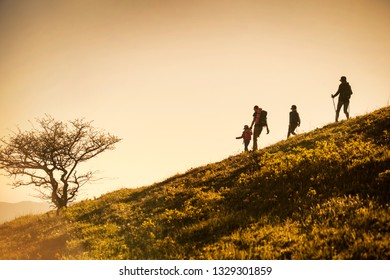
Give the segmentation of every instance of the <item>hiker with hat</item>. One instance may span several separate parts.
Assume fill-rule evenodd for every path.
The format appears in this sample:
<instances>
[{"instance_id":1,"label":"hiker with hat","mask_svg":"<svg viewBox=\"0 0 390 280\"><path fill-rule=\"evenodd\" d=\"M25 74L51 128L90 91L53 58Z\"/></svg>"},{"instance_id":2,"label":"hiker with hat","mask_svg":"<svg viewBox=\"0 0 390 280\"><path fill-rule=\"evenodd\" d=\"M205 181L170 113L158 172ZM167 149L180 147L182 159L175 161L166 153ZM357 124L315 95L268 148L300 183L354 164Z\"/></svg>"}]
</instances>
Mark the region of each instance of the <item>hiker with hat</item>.
<instances>
[{"instance_id":1,"label":"hiker with hat","mask_svg":"<svg viewBox=\"0 0 390 280\"><path fill-rule=\"evenodd\" d=\"M264 126L265 126L267 130L267 135L270 132L268 127L267 118L267 111L263 110L259 106L255 105L253 109L254 109L253 118L250 128L251 130L254 125L253 138L253 151L256 151L258 147L257 143L257 139L260 135Z\"/></svg>"},{"instance_id":2,"label":"hiker with hat","mask_svg":"<svg viewBox=\"0 0 390 280\"><path fill-rule=\"evenodd\" d=\"M343 110L348 120L349 118L349 102L350 98L353 93L350 85L347 81L346 77L342 76L340 79L341 84L340 84L338 89L336 93L330 96L334 98L339 95L338 103L337 106L337 110L335 107L336 114L335 121L338 122L339 114L341 107L344 107Z\"/></svg>"},{"instance_id":3,"label":"hiker with hat","mask_svg":"<svg viewBox=\"0 0 390 280\"><path fill-rule=\"evenodd\" d=\"M235 138L238 139L243 139L244 146L244 150L247 151L248 151L248 147L252 137L252 130L248 127L250 126L246 125L244 127L244 131L243 131L241 136Z\"/></svg>"},{"instance_id":4,"label":"hiker with hat","mask_svg":"<svg viewBox=\"0 0 390 280\"><path fill-rule=\"evenodd\" d=\"M296 135L295 130L300 124L301 122L299 114L297 111L297 107L296 105L292 105L291 107L291 111L289 114L289 124L287 138L292 134L292 135Z\"/></svg>"}]
</instances>

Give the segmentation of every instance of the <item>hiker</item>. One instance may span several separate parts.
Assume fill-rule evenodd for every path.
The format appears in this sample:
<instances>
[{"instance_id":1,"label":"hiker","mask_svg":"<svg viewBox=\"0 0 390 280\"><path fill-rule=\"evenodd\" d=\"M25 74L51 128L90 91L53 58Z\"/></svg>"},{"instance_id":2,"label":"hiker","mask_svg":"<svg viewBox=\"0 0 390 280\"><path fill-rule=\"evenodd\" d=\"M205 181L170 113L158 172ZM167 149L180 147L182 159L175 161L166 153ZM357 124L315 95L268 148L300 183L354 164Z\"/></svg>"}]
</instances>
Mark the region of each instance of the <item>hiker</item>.
<instances>
[{"instance_id":1,"label":"hiker","mask_svg":"<svg viewBox=\"0 0 390 280\"><path fill-rule=\"evenodd\" d=\"M288 139L291 134L294 135L296 135L295 130L298 126L299 127L301 122L299 114L297 111L297 106L292 104L291 111L289 114L289 124L287 137Z\"/></svg>"},{"instance_id":2,"label":"hiker","mask_svg":"<svg viewBox=\"0 0 390 280\"><path fill-rule=\"evenodd\" d=\"M244 147L245 151L248 151L248 147L251 140L252 134L252 130L248 127L250 126L246 125L244 127L244 131L243 131L241 136L235 138L238 139L243 139Z\"/></svg>"},{"instance_id":3,"label":"hiker","mask_svg":"<svg viewBox=\"0 0 390 280\"><path fill-rule=\"evenodd\" d=\"M338 122L339 114L340 111L342 106L344 107L343 110L348 120L349 118L349 102L350 98L353 93L350 85L347 81L346 77L342 76L340 79L341 84L340 84L338 89L336 93L330 97L335 98L338 94L339 96L338 103L337 105L335 121Z\"/></svg>"},{"instance_id":4,"label":"hiker","mask_svg":"<svg viewBox=\"0 0 390 280\"><path fill-rule=\"evenodd\" d=\"M267 122L267 112L263 110L256 105L255 107L254 105L254 110L253 119L250 128L251 130L254 125L253 138L253 151L257 150L258 146L257 145L257 139L260 135L264 126L265 126L267 130L267 134L269 134L269 130Z\"/></svg>"}]
</instances>

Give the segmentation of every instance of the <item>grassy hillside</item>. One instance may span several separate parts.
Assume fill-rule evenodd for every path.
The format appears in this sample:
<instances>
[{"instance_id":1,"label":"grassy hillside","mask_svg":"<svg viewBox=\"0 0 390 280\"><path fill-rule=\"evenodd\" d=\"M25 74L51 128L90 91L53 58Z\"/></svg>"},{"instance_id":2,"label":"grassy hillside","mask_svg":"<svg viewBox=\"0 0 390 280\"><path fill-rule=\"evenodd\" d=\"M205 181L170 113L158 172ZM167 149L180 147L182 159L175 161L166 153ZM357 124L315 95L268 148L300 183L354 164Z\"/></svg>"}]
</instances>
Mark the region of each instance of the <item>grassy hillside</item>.
<instances>
[{"instance_id":1,"label":"grassy hillside","mask_svg":"<svg viewBox=\"0 0 390 280\"><path fill-rule=\"evenodd\" d=\"M275 144L254 153L243 153L219 162L193 169L150 186L136 189L125 189L105 195L100 198L77 203L57 217L53 212L45 215L23 217L0 226L0 259L390 259L390 213L389 209L390 189L390 106L367 115L329 125Z\"/></svg>"}]
</instances>

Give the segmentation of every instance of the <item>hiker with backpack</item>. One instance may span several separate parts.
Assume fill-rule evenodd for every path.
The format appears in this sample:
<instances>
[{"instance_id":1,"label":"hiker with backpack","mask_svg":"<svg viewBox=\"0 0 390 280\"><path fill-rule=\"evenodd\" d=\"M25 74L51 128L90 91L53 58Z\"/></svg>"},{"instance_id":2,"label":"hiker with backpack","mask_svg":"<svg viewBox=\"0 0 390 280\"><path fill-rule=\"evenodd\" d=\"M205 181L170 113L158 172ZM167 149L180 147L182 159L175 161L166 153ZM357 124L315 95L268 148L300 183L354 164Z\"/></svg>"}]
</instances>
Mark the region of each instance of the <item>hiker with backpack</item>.
<instances>
[{"instance_id":1,"label":"hiker with backpack","mask_svg":"<svg viewBox=\"0 0 390 280\"><path fill-rule=\"evenodd\" d=\"M268 127L267 120L267 111L263 110L256 105L255 107L254 105L254 110L253 119L250 128L251 130L254 125L253 138L253 151L257 150L258 146L257 143L257 139L260 135L264 126L265 126L267 130L267 135L270 132Z\"/></svg>"},{"instance_id":2,"label":"hiker with backpack","mask_svg":"<svg viewBox=\"0 0 390 280\"><path fill-rule=\"evenodd\" d=\"M250 126L246 125L244 127L244 131L243 131L241 136L235 138L238 139L243 139L244 146L244 150L247 151L248 151L248 147L252 137L252 130L248 127Z\"/></svg>"},{"instance_id":3,"label":"hiker with backpack","mask_svg":"<svg viewBox=\"0 0 390 280\"><path fill-rule=\"evenodd\" d=\"M296 135L295 130L298 126L299 127L301 122L299 114L297 111L297 106L292 104L291 111L289 114L289 124L287 137L288 139L291 134L294 135Z\"/></svg>"},{"instance_id":4,"label":"hiker with backpack","mask_svg":"<svg viewBox=\"0 0 390 280\"><path fill-rule=\"evenodd\" d=\"M340 84L338 89L336 93L330 97L334 98L339 95L338 103L337 105L335 121L338 122L339 114L341 107L344 107L343 110L348 120L349 118L349 102L350 98L353 93L350 85L347 81L346 77L342 76L340 79L341 84Z\"/></svg>"}]
</instances>

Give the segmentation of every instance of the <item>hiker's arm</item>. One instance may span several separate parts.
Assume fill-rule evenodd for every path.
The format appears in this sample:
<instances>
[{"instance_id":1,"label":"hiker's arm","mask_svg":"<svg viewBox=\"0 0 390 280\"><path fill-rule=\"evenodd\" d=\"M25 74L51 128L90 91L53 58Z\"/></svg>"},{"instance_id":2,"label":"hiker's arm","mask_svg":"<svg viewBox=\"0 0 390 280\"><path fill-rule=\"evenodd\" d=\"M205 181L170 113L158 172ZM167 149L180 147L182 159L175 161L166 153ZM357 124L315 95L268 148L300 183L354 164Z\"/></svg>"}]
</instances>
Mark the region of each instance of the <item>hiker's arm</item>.
<instances>
[{"instance_id":1,"label":"hiker's arm","mask_svg":"<svg viewBox=\"0 0 390 280\"><path fill-rule=\"evenodd\" d=\"M267 133L268 135L270 131L268 126L268 122L266 120L266 125Z\"/></svg>"},{"instance_id":2,"label":"hiker's arm","mask_svg":"<svg viewBox=\"0 0 390 280\"><path fill-rule=\"evenodd\" d=\"M254 116L253 119L252 124L251 122L250 128L252 129L253 126L255 122L256 118L256 116Z\"/></svg>"},{"instance_id":3,"label":"hiker's arm","mask_svg":"<svg viewBox=\"0 0 390 280\"><path fill-rule=\"evenodd\" d=\"M332 97L333 98L339 95L341 90L341 85L340 85L337 91L334 95L331 95Z\"/></svg>"}]
</instances>

